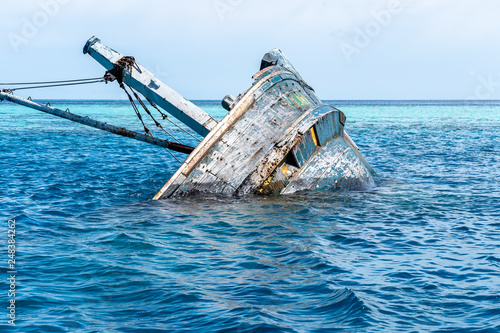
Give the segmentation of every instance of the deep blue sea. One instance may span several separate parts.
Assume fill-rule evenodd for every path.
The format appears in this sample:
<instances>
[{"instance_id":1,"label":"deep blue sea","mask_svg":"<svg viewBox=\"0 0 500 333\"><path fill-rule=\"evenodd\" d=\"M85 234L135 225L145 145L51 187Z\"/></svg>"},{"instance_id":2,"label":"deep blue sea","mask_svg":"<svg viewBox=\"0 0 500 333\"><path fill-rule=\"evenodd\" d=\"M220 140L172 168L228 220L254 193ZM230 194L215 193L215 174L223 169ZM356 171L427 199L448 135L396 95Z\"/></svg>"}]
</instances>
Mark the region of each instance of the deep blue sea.
<instances>
[{"instance_id":1,"label":"deep blue sea","mask_svg":"<svg viewBox=\"0 0 500 333\"><path fill-rule=\"evenodd\" d=\"M0 332L500 332L500 101L332 101L347 117L346 129L380 177L376 187L361 191L335 191L283 196L235 198L199 197L157 201L150 200L180 165L165 149L110 134L5 102L0 103L1 257ZM52 106L141 131L141 126L128 103L116 101L55 101ZM15 326L9 325L8 224L8 220L15 220ZM196 104L219 119L226 113L217 102L201 101ZM197 142L170 124L167 128L189 145Z\"/></svg>"}]
</instances>

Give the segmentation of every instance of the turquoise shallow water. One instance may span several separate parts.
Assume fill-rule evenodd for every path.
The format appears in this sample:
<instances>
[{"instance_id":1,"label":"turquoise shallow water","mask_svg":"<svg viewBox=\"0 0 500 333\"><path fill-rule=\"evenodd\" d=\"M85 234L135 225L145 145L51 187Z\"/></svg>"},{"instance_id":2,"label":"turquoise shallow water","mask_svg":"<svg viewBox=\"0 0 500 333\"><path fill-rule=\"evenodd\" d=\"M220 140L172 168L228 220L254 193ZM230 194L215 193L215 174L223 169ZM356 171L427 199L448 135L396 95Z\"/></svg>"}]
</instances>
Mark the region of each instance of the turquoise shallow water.
<instances>
[{"instance_id":1,"label":"turquoise shallow water","mask_svg":"<svg viewBox=\"0 0 500 333\"><path fill-rule=\"evenodd\" d=\"M202 197L154 202L150 200L180 164L163 149L119 137L4 102L0 103L0 169L3 257L0 331L22 332L499 332L500 324L500 102L334 102L347 116L346 129L380 176L378 187L356 192L335 191L287 196L239 198ZM141 128L128 104L121 102L60 101L52 105L137 130ZM16 219L16 328L7 325L7 220ZM225 113L217 102L197 102L203 108L220 119ZM186 142L194 144L195 140L172 128Z\"/></svg>"}]
</instances>

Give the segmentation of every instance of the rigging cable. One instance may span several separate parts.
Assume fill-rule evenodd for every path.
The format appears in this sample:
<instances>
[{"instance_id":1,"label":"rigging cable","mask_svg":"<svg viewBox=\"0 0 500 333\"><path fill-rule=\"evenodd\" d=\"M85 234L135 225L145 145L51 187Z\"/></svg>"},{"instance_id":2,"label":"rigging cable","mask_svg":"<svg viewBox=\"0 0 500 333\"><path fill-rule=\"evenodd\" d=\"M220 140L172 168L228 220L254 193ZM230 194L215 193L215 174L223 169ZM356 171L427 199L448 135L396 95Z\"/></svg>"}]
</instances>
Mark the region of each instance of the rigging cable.
<instances>
[{"instance_id":1,"label":"rigging cable","mask_svg":"<svg viewBox=\"0 0 500 333\"><path fill-rule=\"evenodd\" d=\"M104 82L106 81L104 79L100 79L98 80L97 80L85 82L72 83L58 84L46 85L34 86L26 87L14 88L8 89L11 91L21 90L32 89L49 88L63 86L68 86L77 85L90 84Z\"/></svg>"},{"instance_id":2,"label":"rigging cable","mask_svg":"<svg viewBox=\"0 0 500 333\"><path fill-rule=\"evenodd\" d=\"M152 134L145 124L138 108L137 107L137 106L133 100L132 96L130 95L123 84L124 83L120 83L120 87L124 90L127 95L132 106L137 116L141 122L143 126L146 133L147 134L151 136L152 136Z\"/></svg>"},{"instance_id":3,"label":"rigging cable","mask_svg":"<svg viewBox=\"0 0 500 333\"><path fill-rule=\"evenodd\" d=\"M164 149L175 159L181 164L183 163L168 149L166 148Z\"/></svg>"},{"instance_id":4,"label":"rigging cable","mask_svg":"<svg viewBox=\"0 0 500 333\"><path fill-rule=\"evenodd\" d=\"M131 96L126 89L123 83L120 83L120 87L124 90L127 95L132 106L138 117L142 123L146 132L146 134L153 135L150 131L146 126L138 109L137 106L133 100ZM157 122L146 107L142 101L137 95L133 89L129 86L130 89L141 104L154 121L156 124ZM181 164L183 163L168 149L166 148L164 149L176 160ZM164 130L165 132L174 138L177 142L181 143L180 141L176 139L176 138L166 131Z\"/></svg>"},{"instance_id":5,"label":"rigging cable","mask_svg":"<svg viewBox=\"0 0 500 333\"><path fill-rule=\"evenodd\" d=\"M162 130L176 141L181 144L182 144L176 137L171 134L166 130L163 127L154 117L149 110L142 100L137 94L132 87L130 87L127 83L127 85L141 105L145 111L151 118L154 122L156 126Z\"/></svg>"},{"instance_id":6,"label":"rigging cable","mask_svg":"<svg viewBox=\"0 0 500 333\"><path fill-rule=\"evenodd\" d=\"M134 89L127 84L127 85L138 101L154 122L156 126L162 129L166 133L180 144L182 144L177 138L164 129L162 125L156 120L147 107L141 99L134 90ZM120 82L120 87L125 91L138 117L141 121L145 129L146 133L152 135L148 128L147 128L137 107L137 106L128 92L125 88L124 84ZM177 162L182 163L169 149L165 148L165 149ZM156 105L151 104L156 108ZM163 115L161 111L159 112Z\"/></svg>"},{"instance_id":7,"label":"rigging cable","mask_svg":"<svg viewBox=\"0 0 500 333\"><path fill-rule=\"evenodd\" d=\"M168 116L159 109L150 99L146 98L151 105L152 106L161 114L163 119L168 121L181 130L195 139L200 142L202 141L191 133L186 130L180 126L176 123L171 120Z\"/></svg>"},{"instance_id":8,"label":"rigging cable","mask_svg":"<svg viewBox=\"0 0 500 333\"><path fill-rule=\"evenodd\" d=\"M102 77L99 77L95 78L80 79L66 80L51 81L31 82L11 83L0 83L0 85L13 85L11 86L26 85L44 84L67 83L85 81L91 81L103 79Z\"/></svg>"}]
</instances>

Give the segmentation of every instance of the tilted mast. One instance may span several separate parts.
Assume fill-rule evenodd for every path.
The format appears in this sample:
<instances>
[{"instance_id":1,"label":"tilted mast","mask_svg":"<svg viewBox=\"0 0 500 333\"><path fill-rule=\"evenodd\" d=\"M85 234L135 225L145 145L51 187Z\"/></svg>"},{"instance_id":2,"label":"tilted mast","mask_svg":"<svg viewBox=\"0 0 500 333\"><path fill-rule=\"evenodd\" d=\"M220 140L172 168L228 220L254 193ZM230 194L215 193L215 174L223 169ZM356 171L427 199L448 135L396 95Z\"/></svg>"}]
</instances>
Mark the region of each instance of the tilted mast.
<instances>
[{"instance_id":1,"label":"tilted mast","mask_svg":"<svg viewBox=\"0 0 500 333\"><path fill-rule=\"evenodd\" d=\"M85 125L109 132L115 134L163 147L168 149L186 154L190 154L194 149L194 148L177 143L161 139L148 135L128 130L124 128L105 123L86 117L81 116L71 113L68 109L65 111L52 107L49 103L45 105L36 102L29 99L25 99L14 95L8 90L0 90L0 101L6 100L10 102L47 113Z\"/></svg>"},{"instance_id":2,"label":"tilted mast","mask_svg":"<svg viewBox=\"0 0 500 333\"><path fill-rule=\"evenodd\" d=\"M208 114L155 77L152 73L137 63L133 57L126 57L101 43L100 39L94 36L88 40L83 50L84 54L88 54L91 56L116 77L119 83L123 82L166 111L200 135L204 137L217 125L217 121Z\"/></svg>"}]
</instances>

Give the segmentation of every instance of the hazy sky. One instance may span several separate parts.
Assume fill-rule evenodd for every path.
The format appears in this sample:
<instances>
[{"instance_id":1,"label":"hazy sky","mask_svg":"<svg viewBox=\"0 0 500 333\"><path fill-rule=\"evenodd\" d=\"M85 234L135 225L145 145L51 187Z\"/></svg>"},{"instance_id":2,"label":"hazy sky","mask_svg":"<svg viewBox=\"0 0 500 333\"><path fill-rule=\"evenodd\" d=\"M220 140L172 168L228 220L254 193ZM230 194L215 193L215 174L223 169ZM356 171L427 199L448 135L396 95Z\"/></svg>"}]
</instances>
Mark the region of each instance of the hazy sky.
<instances>
[{"instance_id":1,"label":"hazy sky","mask_svg":"<svg viewBox=\"0 0 500 333\"><path fill-rule=\"evenodd\" d=\"M262 56L272 48L280 48L322 99L500 99L500 0L494 0L265 0L195 0L191 1L149 0L25 0L21 1L2 1L0 16L0 58L2 66L0 82L68 79L101 76L105 70L88 55L83 55L82 49L88 38L96 34L105 44L126 55L133 55L139 63L150 70L171 87L190 99L220 99L227 94L237 95L250 86L252 75L258 70ZM65 88L33 91L30 95L40 99L69 98L91 99L100 98L124 98L116 83L91 87ZM19 91L21 97L29 94Z\"/></svg>"}]
</instances>

